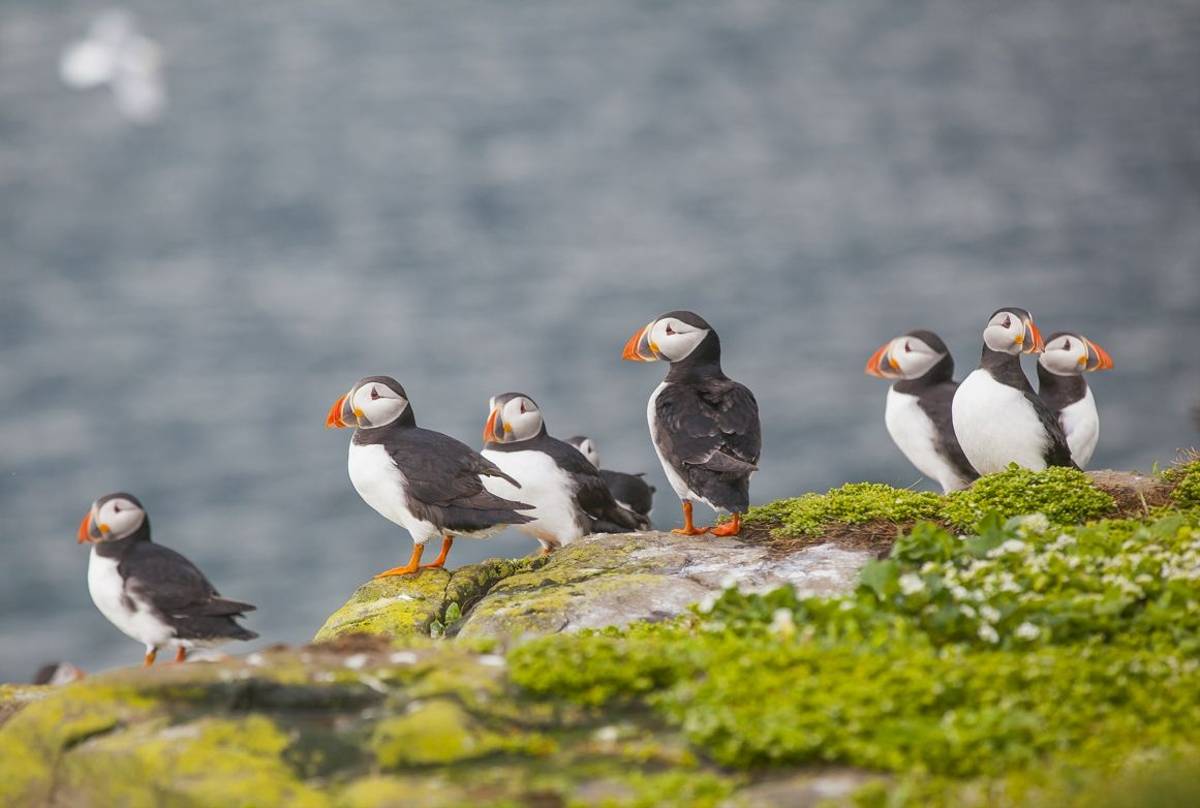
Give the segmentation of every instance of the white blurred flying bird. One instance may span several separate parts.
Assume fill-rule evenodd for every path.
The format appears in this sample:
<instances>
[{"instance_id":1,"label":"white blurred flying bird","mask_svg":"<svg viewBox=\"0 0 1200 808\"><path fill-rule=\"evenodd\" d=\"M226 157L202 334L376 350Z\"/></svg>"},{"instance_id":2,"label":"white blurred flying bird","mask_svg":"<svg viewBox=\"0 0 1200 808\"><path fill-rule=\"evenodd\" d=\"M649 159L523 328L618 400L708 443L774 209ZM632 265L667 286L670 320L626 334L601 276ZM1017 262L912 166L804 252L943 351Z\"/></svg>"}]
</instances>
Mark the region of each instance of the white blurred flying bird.
<instances>
[{"instance_id":1,"label":"white blurred flying bird","mask_svg":"<svg viewBox=\"0 0 1200 808\"><path fill-rule=\"evenodd\" d=\"M156 43L139 32L134 16L124 10L111 10L103 13L94 20L86 37L68 46L60 58L60 75L64 83L76 89L89 89L107 85L111 86L118 109L123 116L138 123L148 123L159 118L166 103L166 93L162 70L161 50Z\"/></svg>"}]
</instances>

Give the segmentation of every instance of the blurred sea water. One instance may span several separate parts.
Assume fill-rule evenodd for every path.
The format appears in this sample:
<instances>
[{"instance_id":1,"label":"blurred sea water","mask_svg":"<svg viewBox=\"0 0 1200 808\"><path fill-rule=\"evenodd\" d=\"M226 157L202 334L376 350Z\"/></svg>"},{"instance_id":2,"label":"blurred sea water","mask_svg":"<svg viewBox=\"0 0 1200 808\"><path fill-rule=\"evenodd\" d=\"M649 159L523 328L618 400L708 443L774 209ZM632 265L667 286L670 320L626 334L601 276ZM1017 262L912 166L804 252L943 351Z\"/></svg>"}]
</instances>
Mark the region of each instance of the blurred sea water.
<instances>
[{"instance_id":1,"label":"blurred sea water","mask_svg":"<svg viewBox=\"0 0 1200 808\"><path fill-rule=\"evenodd\" d=\"M407 387L419 422L477 445L489 395L519 389L537 398L555 435L592 434L608 467L646 472L659 489L655 520L669 527L679 516L647 438L644 403L665 369L619 362L622 343L657 313L678 307L699 310L722 334L727 372L757 393L764 420L765 457L751 490L755 502L862 479L926 486L891 443L882 424L884 385L861 374L866 357L881 342L913 326L936 329L953 348L962 375L975 366L983 320L1001 304L1031 308L1043 332L1077 328L1114 354L1116 371L1093 378L1103 429L1093 466L1148 468L1198 440L1186 414L1200 393L1200 5L1190 2L879 3L842 2L386 4L136 2L126 6L161 48L169 103L159 122L137 127L122 117L109 94L64 88L56 72L61 49L84 34L98 7L79 1L31 4L1 0L0 21L0 681L27 679L43 661L64 658L90 669L138 661L141 650L102 620L85 591L86 550L74 544L75 527L94 496L125 488L147 503L157 539L194 559L225 594L260 604L248 622L267 642L303 642L361 581L409 556L409 538L359 501L345 474L348 435L321 428L328 405L363 374L391 373ZM486 543L458 542L451 563L534 552L535 542L511 531Z\"/></svg>"}]
</instances>

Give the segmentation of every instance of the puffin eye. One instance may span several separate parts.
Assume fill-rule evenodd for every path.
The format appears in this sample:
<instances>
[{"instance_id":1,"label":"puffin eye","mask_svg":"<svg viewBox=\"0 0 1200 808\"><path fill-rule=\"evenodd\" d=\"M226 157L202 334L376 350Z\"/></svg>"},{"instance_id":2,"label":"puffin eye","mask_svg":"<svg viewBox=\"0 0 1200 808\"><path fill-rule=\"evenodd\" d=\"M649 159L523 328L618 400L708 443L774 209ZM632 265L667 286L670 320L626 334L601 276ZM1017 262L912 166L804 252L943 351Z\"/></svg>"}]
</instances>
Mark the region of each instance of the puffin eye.
<instances>
[{"instance_id":1,"label":"puffin eye","mask_svg":"<svg viewBox=\"0 0 1200 808\"><path fill-rule=\"evenodd\" d=\"M527 411L524 401L522 400L520 403L520 414L525 414Z\"/></svg>"},{"instance_id":2,"label":"puffin eye","mask_svg":"<svg viewBox=\"0 0 1200 808\"><path fill-rule=\"evenodd\" d=\"M665 331L666 335L671 336L676 334L677 332L672 328L671 324L667 323Z\"/></svg>"},{"instance_id":3,"label":"puffin eye","mask_svg":"<svg viewBox=\"0 0 1200 808\"><path fill-rule=\"evenodd\" d=\"M380 397L376 388L374 386L371 391L370 399L374 401L380 398Z\"/></svg>"},{"instance_id":4,"label":"puffin eye","mask_svg":"<svg viewBox=\"0 0 1200 808\"><path fill-rule=\"evenodd\" d=\"M1011 317L1006 315L1005 319L1002 326L1003 328L1007 329L1011 327Z\"/></svg>"},{"instance_id":5,"label":"puffin eye","mask_svg":"<svg viewBox=\"0 0 1200 808\"><path fill-rule=\"evenodd\" d=\"M114 503L113 508L114 513L119 513L121 510L120 506Z\"/></svg>"},{"instance_id":6,"label":"puffin eye","mask_svg":"<svg viewBox=\"0 0 1200 808\"><path fill-rule=\"evenodd\" d=\"M1063 346L1063 350L1071 350L1071 343L1069 339L1069 338L1064 340Z\"/></svg>"},{"instance_id":7,"label":"puffin eye","mask_svg":"<svg viewBox=\"0 0 1200 808\"><path fill-rule=\"evenodd\" d=\"M910 343L906 341L905 346L905 352L907 353L911 352L911 345Z\"/></svg>"}]
</instances>

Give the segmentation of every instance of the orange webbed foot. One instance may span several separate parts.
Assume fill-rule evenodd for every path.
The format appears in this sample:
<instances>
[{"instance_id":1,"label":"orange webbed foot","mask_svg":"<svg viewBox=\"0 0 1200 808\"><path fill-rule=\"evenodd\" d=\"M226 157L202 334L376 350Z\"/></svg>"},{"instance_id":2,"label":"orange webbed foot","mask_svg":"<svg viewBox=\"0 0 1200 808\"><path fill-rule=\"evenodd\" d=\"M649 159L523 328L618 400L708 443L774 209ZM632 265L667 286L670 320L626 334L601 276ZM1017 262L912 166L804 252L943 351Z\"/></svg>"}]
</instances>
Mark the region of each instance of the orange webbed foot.
<instances>
[{"instance_id":1,"label":"orange webbed foot","mask_svg":"<svg viewBox=\"0 0 1200 808\"><path fill-rule=\"evenodd\" d=\"M423 544L415 544L412 555L408 563L401 567L397 567L386 570L373 576L375 579L413 574L420 570L420 561L423 550Z\"/></svg>"},{"instance_id":2,"label":"orange webbed foot","mask_svg":"<svg viewBox=\"0 0 1200 808\"><path fill-rule=\"evenodd\" d=\"M741 526L740 514L735 513L730 521L714 527L711 530L712 535L720 537L727 537L739 535Z\"/></svg>"},{"instance_id":3,"label":"orange webbed foot","mask_svg":"<svg viewBox=\"0 0 1200 808\"><path fill-rule=\"evenodd\" d=\"M693 526L686 526L683 528L672 529L671 533L675 535L688 536L695 536L702 535L709 532L710 528L697 528Z\"/></svg>"}]
</instances>

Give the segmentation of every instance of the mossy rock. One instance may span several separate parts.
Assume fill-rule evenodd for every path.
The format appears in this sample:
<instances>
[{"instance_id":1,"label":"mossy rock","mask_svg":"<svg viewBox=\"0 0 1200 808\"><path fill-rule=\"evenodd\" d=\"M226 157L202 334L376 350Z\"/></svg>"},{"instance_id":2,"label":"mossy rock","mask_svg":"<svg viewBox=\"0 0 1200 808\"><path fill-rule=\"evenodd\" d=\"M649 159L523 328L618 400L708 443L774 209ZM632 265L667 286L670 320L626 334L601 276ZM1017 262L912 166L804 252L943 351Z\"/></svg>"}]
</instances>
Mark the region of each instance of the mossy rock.
<instances>
[{"instance_id":1,"label":"mossy rock","mask_svg":"<svg viewBox=\"0 0 1200 808\"><path fill-rule=\"evenodd\" d=\"M316 635L316 642L362 632L397 638L449 635L468 640L508 640L551 633L669 619L687 611L690 605L718 593L729 583L757 590L789 583L813 594L830 594L854 588L858 570L873 556L869 548L817 542L781 553L754 538L719 538L708 535L687 537L649 531L645 533L589 536L546 557L516 561L490 560L453 571L424 571L420 575L374 580L360 588Z\"/></svg>"}]
</instances>

